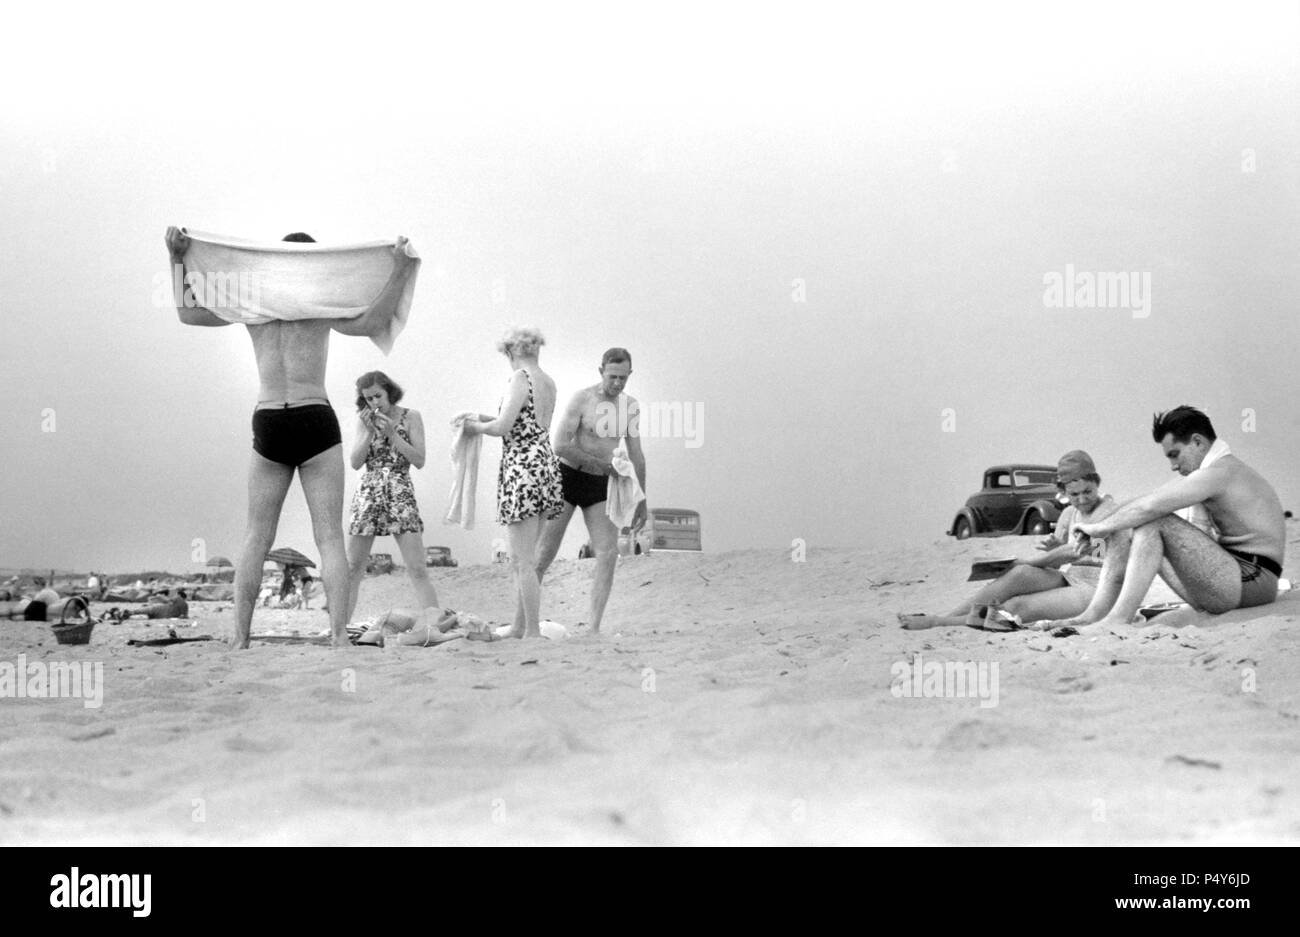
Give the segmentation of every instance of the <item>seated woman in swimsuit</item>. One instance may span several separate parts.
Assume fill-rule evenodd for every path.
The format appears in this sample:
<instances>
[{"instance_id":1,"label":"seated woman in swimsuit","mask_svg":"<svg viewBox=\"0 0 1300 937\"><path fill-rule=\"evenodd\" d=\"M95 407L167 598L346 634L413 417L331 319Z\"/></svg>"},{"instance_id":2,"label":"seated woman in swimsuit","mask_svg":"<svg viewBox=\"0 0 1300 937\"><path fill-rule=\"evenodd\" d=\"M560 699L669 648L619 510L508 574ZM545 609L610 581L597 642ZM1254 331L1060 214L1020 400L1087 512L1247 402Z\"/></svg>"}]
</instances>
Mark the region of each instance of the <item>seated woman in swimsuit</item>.
<instances>
[{"instance_id":1,"label":"seated woman in swimsuit","mask_svg":"<svg viewBox=\"0 0 1300 937\"><path fill-rule=\"evenodd\" d=\"M1058 464L1057 485L1069 499L1071 505L1061 514L1054 536L1039 548L1047 551L1032 560L1019 561L1001 577L985 586L946 615L902 614L898 616L903 628L909 630L961 626L982 627L989 606L999 607L1027 622L1043 619L1070 618L1086 609L1096 589L1100 573L1102 544L1098 543L1090 555L1076 556L1074 548L1074 527L1078 524L1102 519L1118 507L1114 499L1099 493L1100 478L1090 457L1080 449L1064 455Z\"/></svg>"}]
</instances>

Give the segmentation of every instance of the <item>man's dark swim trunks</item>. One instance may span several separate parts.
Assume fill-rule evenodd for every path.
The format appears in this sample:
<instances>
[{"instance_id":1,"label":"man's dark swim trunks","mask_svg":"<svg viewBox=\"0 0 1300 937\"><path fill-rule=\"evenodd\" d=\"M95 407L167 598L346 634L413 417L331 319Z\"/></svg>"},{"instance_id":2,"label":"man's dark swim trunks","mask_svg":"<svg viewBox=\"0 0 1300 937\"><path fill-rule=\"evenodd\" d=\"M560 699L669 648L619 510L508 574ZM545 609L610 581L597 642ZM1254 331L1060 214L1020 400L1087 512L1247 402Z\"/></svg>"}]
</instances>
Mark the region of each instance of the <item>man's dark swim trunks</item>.
<instances>
[{"instance_id":1,"label":"man's dark swim trunks","mask_svg":"<svg viewBox=\"0 0 1300 937\"><path fill-rule=\"evenodd\" d=\"M1237 560L1241 573L1242 591L1238 609L1271 603L1276 599L1278 592L1278 579L1282 571L1280 564L1268 557L1236 551L1225 547L1224 549Z\"/></svg>"},{"instance_id":2,"label":"man's dark swim trunks","mask_svg":"<svg viewBox=\"0 0 1300 937\"><path fill-rule=\"evenodd\" d=\"M324 451L341 442L341 434L337 418L331 407L325 404L313 404L297 407L280 407L254 410L252 423L254 450L266 459L291 467L297 467Z\"/></svg>"},{"instance_id":3,"label":"man's dark swim trunks","mask_svg":"<svg viewBox=\"0 0 1300 937\"><path fill-rule=\"evenodd\" d=\"M607 500L607 476L587 473L560 462L562 497L568 503L585 508Z\"/></svg>"}]
</instances>

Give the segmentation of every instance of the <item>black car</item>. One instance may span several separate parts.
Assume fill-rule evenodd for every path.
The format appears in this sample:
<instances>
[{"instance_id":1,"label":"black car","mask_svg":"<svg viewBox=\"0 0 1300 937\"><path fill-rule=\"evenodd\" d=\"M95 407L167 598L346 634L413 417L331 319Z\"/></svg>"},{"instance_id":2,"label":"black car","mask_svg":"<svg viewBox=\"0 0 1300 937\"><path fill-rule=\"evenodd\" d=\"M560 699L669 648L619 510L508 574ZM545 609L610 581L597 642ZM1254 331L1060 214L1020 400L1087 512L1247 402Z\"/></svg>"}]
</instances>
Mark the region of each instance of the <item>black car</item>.
<instances>
[{"instance_id":1,"label":"black car","mask_svg":"<svg viewBox=\"0 0 1300 937\"><path fill-rule=\"evenodd\" d=\"M1046 535L1052 531L1063 507L1055 484L1056 466L1018 463L994 466L985 470L982 490L967 499L965 506L959 511L946 533L958 539L964 539L974 536L994 536L1023 534Z\"/></svg>"}]
</instances>

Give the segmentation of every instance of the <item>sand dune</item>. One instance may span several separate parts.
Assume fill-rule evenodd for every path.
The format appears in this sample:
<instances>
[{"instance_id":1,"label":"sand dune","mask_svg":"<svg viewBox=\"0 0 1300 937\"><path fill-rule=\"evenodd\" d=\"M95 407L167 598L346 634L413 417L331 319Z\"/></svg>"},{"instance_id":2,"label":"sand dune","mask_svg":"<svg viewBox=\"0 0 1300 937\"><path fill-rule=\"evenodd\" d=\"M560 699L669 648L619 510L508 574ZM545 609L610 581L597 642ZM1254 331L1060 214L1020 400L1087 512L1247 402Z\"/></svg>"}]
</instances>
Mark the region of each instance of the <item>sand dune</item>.
<instances>
[{"instance_id":1,"label":"sand dune","mask_svg":"<svg viewBox=\"0 0 1300 937\"><path fill-rule=\"evenodd\" d=\"M7 843L624 843L1254 843L1300 841L1300 806L1294 768L1300 749L1300 597L1294 593L1272 607L1224 615L1211 626L1126 628L1060 639L1043 634L900 630L896 612L947 607L969 590L964 573L973 559L1032 552L1030 538L952 543L896 554L814 549L798 564L784 551L623 558L603 634L554 642L452 643L429 649L261 645L233 654L216 642L141 649L125 641L163 634L166 623L100 624L87 647L59 647L45 625L3 623L4 660L104 662L104 704L91 710L75 699L0 700L0 841ZM898 698L891 669L919 656L925 661L998 664L997 705L967 697ZM511 614L505 566L432 570L443 604L504 622ZM560 560L546 583L543 614L572 626L585 616L589 563ZM357 617L412 602L407 581L398 574L366 580ZM259 610L253 630L312 633L327 627L323 611ZM229 604L193 603L197 623L181 633L229 633Z\"/></svg>"}]
</instances>

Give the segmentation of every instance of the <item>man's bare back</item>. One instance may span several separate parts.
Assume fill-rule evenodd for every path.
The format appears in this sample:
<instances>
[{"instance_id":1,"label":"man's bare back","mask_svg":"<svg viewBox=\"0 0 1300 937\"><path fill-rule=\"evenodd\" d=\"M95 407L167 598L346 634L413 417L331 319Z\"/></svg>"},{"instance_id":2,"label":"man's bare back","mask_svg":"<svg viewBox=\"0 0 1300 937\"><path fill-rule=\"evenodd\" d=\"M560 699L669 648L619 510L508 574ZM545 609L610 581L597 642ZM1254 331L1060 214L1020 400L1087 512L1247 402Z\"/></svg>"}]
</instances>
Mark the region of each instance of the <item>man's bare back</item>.
<instances>
[{"instance_id":1,"label":"man's bare back","mask_svg":"<svg viewBox=\"0 0 1300 937\"><path fill-rule=\"evenodd\" d=\"M1219 542L1222 546L1245 552L1259 554L1281 563L1285 545L1285 528L1284 511L1277 493L1269 483L1253 469L1234 456L1226 455L1204 470L1208 476L1218 475L1215 486L1219 493L1206 499L1203 503L1219 531Z\"/></svg>"},{"instance_id":2,"label":"man's bare back","mask_svg":"<svg viewBox=\"0 0 1300 937\"><path fill-rule=\"evenodd\" d=\"M318 319L314 320L280 321L246 326L254 348L259 375L258 409L310 403L327 403L325 380L329 338L334 320Z\"/></svg>"}]
</instances>

